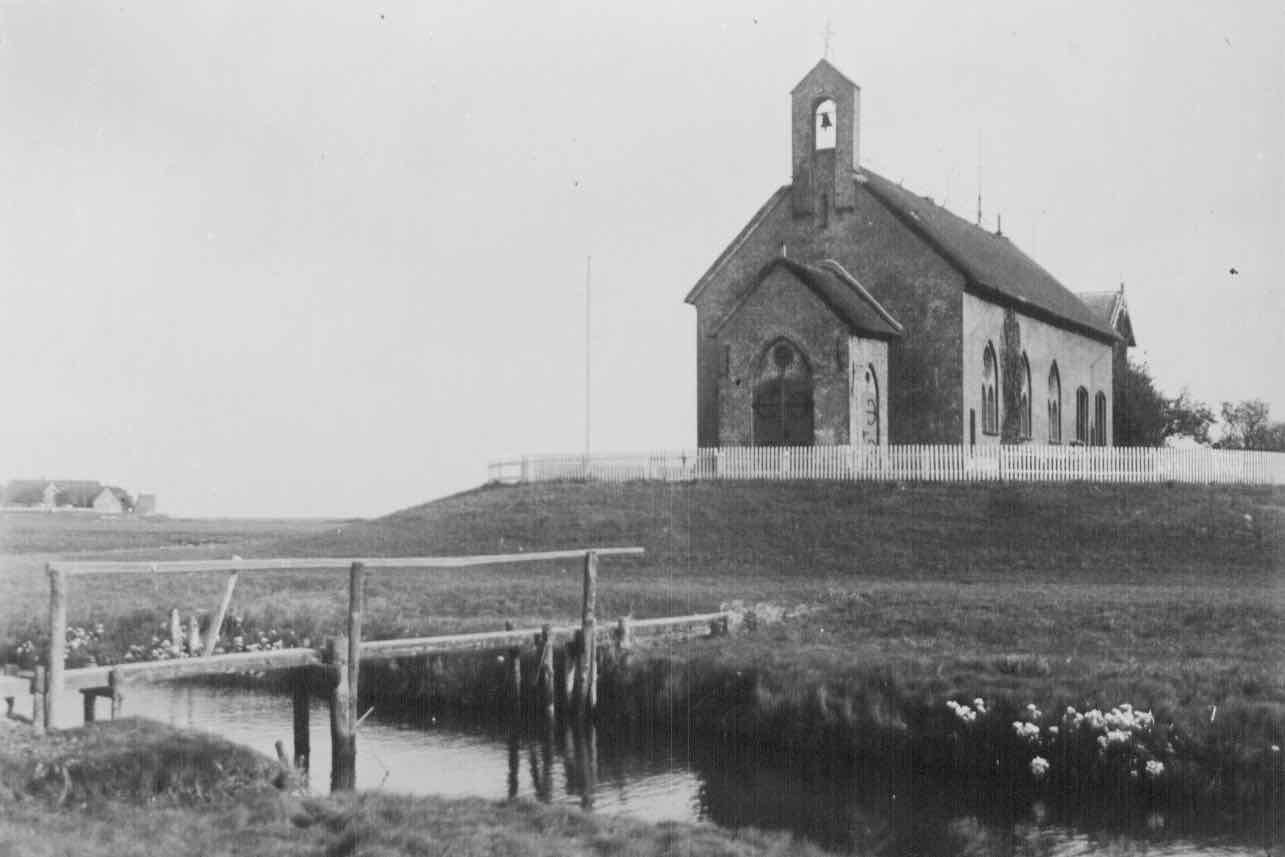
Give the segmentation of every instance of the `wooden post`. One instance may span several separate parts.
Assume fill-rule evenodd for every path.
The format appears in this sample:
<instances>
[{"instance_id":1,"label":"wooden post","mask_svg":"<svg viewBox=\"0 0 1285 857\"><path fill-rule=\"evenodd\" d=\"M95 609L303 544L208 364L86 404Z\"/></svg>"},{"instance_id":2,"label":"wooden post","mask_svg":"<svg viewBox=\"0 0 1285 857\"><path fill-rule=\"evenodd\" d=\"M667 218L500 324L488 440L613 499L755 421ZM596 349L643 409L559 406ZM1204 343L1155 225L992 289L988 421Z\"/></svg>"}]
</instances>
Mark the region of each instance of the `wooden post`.
<instances>
[{"instance_id":1,"label":"wooden post","mask_svg":"<svg viewBox=\"0 0 1285 857\"><path fill-rule=\"evenodd\" d=\"M353 562L350 568L350 601L348 623L348 660L349 684L351 695L351 709L350 716L351 730L355 738L359 692L360 647L362 638L362 617L364 610L364 594L365 566L360 562Z\"/></svg>"},{"instance_id":2,"label":"wooden post","mask_svg":"<svg viewBox=\"0 0 1285 857\"><path fill-rule=\"evenodd\" d=\"M178 608L172 608L170 616L170 641L172 649L176 651L181 650L183 643L183 636L181 618Z\"/></svg>"},{"instance_id":3,"label":"wooden post","mask_svg":"<svg viewBox=\"0 0 1285 857\"><path fill-rule=\"evenodd\" d=\"M294 766L301 771L307 771L310 766L310 690L308 682L309 672L305 669L295 670L292 679L293 747Z\"/></svg>"},{"instance_id":4,"label":"wooden post","mask_svg":"<svg viewBox=\"0 0 1285 857\"><path fill-rule=\"evenodd\" d=\"M521 712L522 674L520 656L520 648L515 646L508 649L507 654L508 660L507 664L508 670L508 694L510 702L511 714L515 717L519 716ZM505 621L505 631L514 631L514 624L510 621Z\"/></svg>"},{"instance_id":5,"label":"wooden post","mask_svg":"<svg viewBox=\"0 0 1285 857\"><path fill-rule=\"evenodd\" d=\"M633 646L632 627L628 616L618 618L614 636L618 664L622 669L627 667Z\"/></svg>"},{"instance_id":6,"label":"wooden post","mask_svg":"<svg viewBox=\"0 0 1285 857\"><path fill-rule=\"evenodd\" d=\"M187 646L188 651L190 656L196 657L201 650L201 643L199 627L199 620L196 614L194 613L189 616Z\"/></svg>"},{"instance_id":7,"label":"wooden post","mask_svg":"<svg viewBox=\"0 0 1285 857\"><path fill-rule=\"evenodd\" d=\"M222 599L208 632L203 655L207 658L213 654L221 635L221 629L240 573L234 570L228 579Z\"/></svg>"},{"instance_id":8,"label":"wooden post","mask_svg":"<svg viewBox=\"0 0 1285 857\"><path fill-rule=\"evenodd\" d=\"M47 567L50 579L50 639L47 681L44 698L44 724L47 729L52 729L57 720L57 706L63 691L67 625L66 606L66 579L63 571L50 563Z\"/></svg>"},{"instance_id":9,"label":"wooden post","mask_svg":"<svg viewBox=\"0 0 1285 857\"><path fill-rule=\"evenodd\" d=\"M551 624L544 624L540 636L537 682L540 702L546 720L552 720L555 716L554 664L553 653L554 644L552 628Z\"/></svg>"},{"instance_id":10,"label":"wooden post","mask_svg":"<svg viewBox=\"0 0 1285 857\"><path fill-rule=\"evenodd\" d=\"M121 716L123 709L123 695L122 680L119 671L114 668L109 671L108 680L108 685L111 690L111 719L114 720Z\"/></svg>"},{"instance_id":11,"label":"wooden post","mask_svg":"<svg viewBox=\"0 0 1285 857\"><path fill-rule=\"evenodd\" d=\"M355 786L355 738L353 727L355 720L355 699L350 689L349 642L345 636L327 641L327 649L332 683L330 701L332 756L331 791L353 790Z\"/></svg>"},{"instance_id":12,"label":"wooden post","mask_svg":"<svg viewBox=\"0 0 1285 857\"><path fill-rule=\"evenodd\" d=\"M31 681L31 693L33 702L32 715L32 725L37 733L44 731L46 712L46 703L45 698L47 686L47 672L45 666L37 665L34 670L34 674Z\"/></svg>"},{"instance_id":13,"label":"wooden post","mask_svg":"<svg viewBox=\"0 0 1285 857\"><path fill-rule=\"evenodd\" d=\"M584 695L584 677L583 673L584 635L583 628L575 630L572 641L568 646L567 669L566 673L567 693L569 704L567 711L578 717L582 709L582 702Z\"/></svg>"},{"instance_id":14,"label":"wooden post","mask_svg":"<svg viewBox=\"0 0 1285 857\"><path fill-rule=\"evenodd\" d=\"M577 773L581 788L581 808L591 810L594 806L595 794L597 783L596 732L592 723L586 723L576 730L575 736Z\"/></svg>"},{"instance_id":15,"label":"wooden post","mask_svg":"<svg viewBox=\"0 0 1285 857\"><path fill-rule=\"evenodd\" d=\"M507 746L508 752L508 762L507 793L510 800L515 799L518 794L521 753L520 735L515 727L510 733Z\"/></svg>"},{"instance_id":16,"label":"wooden post","mask_svg":"<svg viewBox=\"0 0 1285 857\"><path fill-rule=\"evenodd\" d=\"M595 616L598 557L595 551L587 551L585 555L584 570L584 589L582 622L583 644L579 666L580 679L582 690L580 701L579 715L586 718L592 716L597 703L596 622Z\"/></svg>"}]
</instances>

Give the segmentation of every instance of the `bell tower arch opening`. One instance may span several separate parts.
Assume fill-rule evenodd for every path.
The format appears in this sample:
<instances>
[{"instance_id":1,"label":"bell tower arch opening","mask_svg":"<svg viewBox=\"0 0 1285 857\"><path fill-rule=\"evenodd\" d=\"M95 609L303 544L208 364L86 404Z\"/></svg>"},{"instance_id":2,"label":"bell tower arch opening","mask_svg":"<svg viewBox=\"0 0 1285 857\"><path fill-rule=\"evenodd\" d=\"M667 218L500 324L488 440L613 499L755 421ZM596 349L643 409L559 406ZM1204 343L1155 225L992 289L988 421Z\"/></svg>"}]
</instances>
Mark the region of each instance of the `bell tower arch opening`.
<instances>
[{"instance_id":1,"label":"bell tower arch opening","mask_svg":"<svg viewBox=\"0 0 1285 857\"><path fill-rule=\"evenodd\" d=\"M813 138L815 151L830 150L835 149L837 136L836 107L833 98L825 98L818 103L814 110L815 121Z\"/></svg>"}]
</instances>

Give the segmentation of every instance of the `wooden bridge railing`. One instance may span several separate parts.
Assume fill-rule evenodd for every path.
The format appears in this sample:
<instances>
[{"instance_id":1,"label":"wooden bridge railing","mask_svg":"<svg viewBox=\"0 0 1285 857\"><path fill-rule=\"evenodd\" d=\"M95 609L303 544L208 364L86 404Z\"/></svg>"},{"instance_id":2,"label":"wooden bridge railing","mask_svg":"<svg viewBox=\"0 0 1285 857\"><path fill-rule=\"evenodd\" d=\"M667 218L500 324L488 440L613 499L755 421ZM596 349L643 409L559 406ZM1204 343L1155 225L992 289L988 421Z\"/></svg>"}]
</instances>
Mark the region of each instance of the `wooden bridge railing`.
<instances>
[{"instance_id":1,"label":"wooden bridge railing","mask_svg":"<svg viewBox=\"0 0 1285 857\"><path fill-rule=\"evenodd\" d=\"M86 720L91 719L96 696L111 696L114 713L120 706L122 684L132 679L166 679L198 675L325 666L331 673L331 727L333 750L332 788L352 788L355 776L355 741L360 663L363 659L412 657L435 653L507 648L512 652L533 640L537 647L538 681L542 705L551 717L554 697L552 655L556 637L567 638L566 690L575 689L564 697L567 709L579 717L592 716L597 696L597 647L601 638L611 635L618 647L628 648L634 634L646 635L686 628L725 626L729 615L723 612L642 620L632 623L622 618L616 627L599 627L595 613L599 558L643 556L641 547L604 547L482 556L372 558L280 558L150 562L56 561L47 564L50 586L48 662L29 681L34 700L33 723L52 729L59 722L58 709L64 690L79 689L85 696ZM365 578L374 569L439 569L570 559L584 560L581 624L403 639L367 641L362 638ZM201 656L65 670L68 584L71 577L88 574L149 574L231 572ZM348 571L349 607L344 635L328 640L325 649L302 648L222 654L212 654L239 573L297 570ZM296 758L308 755L307 697L296 692L294 703ZM520 695L521 669L514 657L513 680Z\"/></svg>"}]
</instances>

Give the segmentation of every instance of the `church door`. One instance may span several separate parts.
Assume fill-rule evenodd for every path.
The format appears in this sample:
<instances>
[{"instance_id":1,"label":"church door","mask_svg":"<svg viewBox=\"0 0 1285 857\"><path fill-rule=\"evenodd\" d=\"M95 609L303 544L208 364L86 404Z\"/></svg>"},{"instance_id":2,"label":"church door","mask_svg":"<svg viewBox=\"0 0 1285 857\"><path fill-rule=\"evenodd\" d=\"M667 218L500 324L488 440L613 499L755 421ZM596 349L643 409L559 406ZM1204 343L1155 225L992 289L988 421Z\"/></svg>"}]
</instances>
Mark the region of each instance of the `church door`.
<instances>
[{"instance_id":1,"label":"church door","mask_svg":"<svg viewBox=\"0 0 1285 857\"><path fill-rule=\"evenodd\" d=\"M804 357L794 345L784 340L779 340L768 348L761 359L761 366L755 386L753 404L755 445L779 446L812 446L814 439L813 391L811 373Z\"/></svg>"}]
</instances>

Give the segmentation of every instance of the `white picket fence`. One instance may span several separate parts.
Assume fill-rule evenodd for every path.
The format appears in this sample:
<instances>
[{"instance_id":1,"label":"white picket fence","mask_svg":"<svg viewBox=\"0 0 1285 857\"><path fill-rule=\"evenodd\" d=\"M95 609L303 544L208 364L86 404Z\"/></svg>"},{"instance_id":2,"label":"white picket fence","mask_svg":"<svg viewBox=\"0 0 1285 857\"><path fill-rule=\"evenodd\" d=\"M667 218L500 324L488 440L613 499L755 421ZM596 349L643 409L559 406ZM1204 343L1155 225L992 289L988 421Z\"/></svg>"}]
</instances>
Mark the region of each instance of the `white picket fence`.
<instances>
[{"instance_id":1,"label":"white picket fence","mask_svg":"<svg viewBox=\"0 0 1285 857\"><path fill-rule=\"evenodd\" d=\"M972 447L944 445L906 445L886 447L820 446L804 447L727 447L616 454L526 456L489 462L488 481L510 483L579 480L604 482L728 480L943 481L1205 483L1262 485L1285 484L1285 453L1202 449L1126 448L1028 445Z\"/></svg>"}]
</instances>

